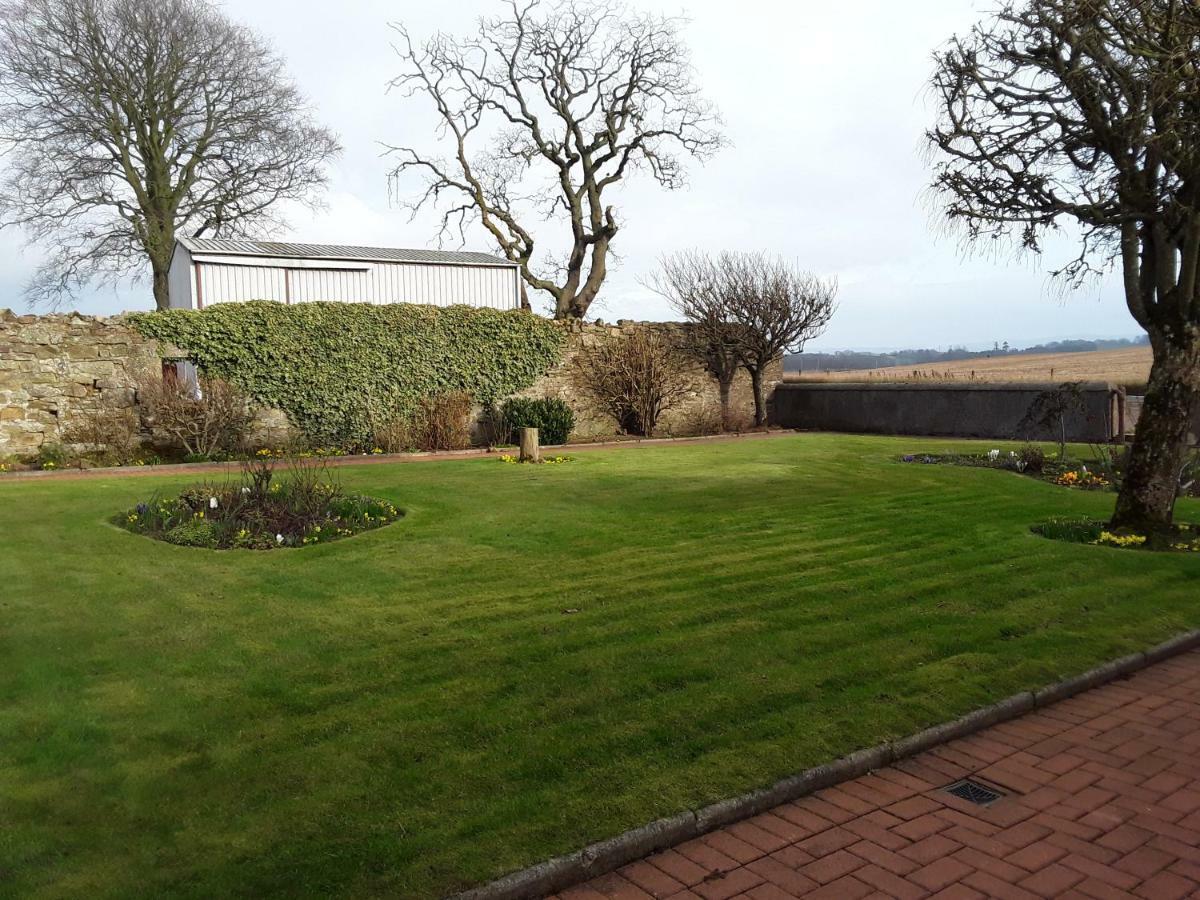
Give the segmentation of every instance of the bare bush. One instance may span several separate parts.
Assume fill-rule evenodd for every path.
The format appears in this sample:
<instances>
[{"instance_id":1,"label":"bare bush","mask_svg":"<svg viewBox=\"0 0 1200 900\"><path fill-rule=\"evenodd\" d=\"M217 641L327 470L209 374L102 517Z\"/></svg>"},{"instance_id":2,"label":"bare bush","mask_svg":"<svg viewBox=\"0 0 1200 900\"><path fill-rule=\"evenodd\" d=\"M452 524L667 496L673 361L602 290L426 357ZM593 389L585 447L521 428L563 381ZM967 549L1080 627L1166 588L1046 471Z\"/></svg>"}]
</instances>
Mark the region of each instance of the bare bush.
<instances>
[{"instance_id":1,"label":"bare bush","mask_svg":"<svg viewBox=\"0 0 1200 900\"><path fill-rule=\"evenodd\" d=\"M581 349L572 362L569 375L577 389L614 420L623 433L642 436L652 436L662 414L680 403L692 391L692 383L687 374L688 358L675 341L659 329L641 329L628 334L609 336Z\"/></svg>"},{"instance_id":2,"label":"bare bush","mask_svg":"<svg viewBox=\"0 0 1200 900\"><path fill-rule=\"evenodd\" d=\"M201 377L197 383L182 378L147 376L137 386L137 400L145 423L152 432L166 436L180 450L190 456L209 457L219 453L235 452L243 449L253 416L248 399L226 381Z\"/></svg>"},{"instance_id":3,"label":"bare bush","mask_svg":"<svg viewBox=\"0 0 1200 900\"><path fill-rule=\"evenodd\" d=\"M103 390L93 405L75 410L70 422L64 429L62 436L65 443L75 445L77 451L93 456L97 461L105 464L124 465L133 461L140 451L142 432L140 418L127 391Z\"/></svg>"},{"instance_id":4,"label":"bare bush","mask_svg":"<svg viewBox=\"0 0 1200 900\"><path fill-rule=\"evenodd\" d=\"M376 446L388 452L459 450L471 447L471 424L474 405L472 396L466 392L457 391L428 396L419 401L411 413L398 417L376 429L375 438Z\"/></svg>"}]
</instances>

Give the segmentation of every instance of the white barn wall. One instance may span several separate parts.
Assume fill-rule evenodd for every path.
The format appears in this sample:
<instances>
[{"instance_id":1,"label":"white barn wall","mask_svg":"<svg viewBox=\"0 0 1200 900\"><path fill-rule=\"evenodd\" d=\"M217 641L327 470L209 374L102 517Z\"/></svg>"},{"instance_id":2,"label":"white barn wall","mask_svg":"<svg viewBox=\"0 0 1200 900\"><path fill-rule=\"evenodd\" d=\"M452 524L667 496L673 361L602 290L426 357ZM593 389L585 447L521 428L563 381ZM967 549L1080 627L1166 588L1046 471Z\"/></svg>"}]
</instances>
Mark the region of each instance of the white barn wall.
<instances>
[{"instance_id":1,"label":"white barn wall","mask_svg":"<svg viewBox=\"0 0 1200 900\"><path fill-rule=\"evenodd\" d=\"M290 260L281 266L274 261L216 262L205 256L192 259L192 281L199 281L199 306L256 300L298 303L321 301L354 302L384 304L405 302L441 306L460 305L512 309L519 308L518 275L514 267L391 263L348 262L339 267L338 263ZM172 287L173 298L177 289L196 307L195 287L186 287L183 279L178 288Z\"/></svg>"},{"instance_id":2,"label":"white barn wall","mask_svg":"<svg viewBox=\"0 0 1200 900\"><path fill-rule=\"evenodd\" d=\"M285 270L266 266L227 265L203 262L197 262L203 303L205 307L221 303L255 300L285 300Z\"/></svg>"}]
</instances>

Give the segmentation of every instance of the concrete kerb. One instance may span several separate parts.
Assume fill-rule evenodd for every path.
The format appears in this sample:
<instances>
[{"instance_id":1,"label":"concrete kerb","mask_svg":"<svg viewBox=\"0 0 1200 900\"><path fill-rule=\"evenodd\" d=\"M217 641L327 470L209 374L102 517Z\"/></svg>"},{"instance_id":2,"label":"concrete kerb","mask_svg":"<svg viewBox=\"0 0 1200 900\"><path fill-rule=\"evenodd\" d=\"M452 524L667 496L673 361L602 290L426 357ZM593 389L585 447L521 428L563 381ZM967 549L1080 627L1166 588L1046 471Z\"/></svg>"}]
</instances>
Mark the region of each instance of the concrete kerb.
<instances>
[{"instance_id":1,"label":"concrete kerb","mask_svg":"<svg viewBox=\"0 0 1200 900\"><path fill-rule=\"evenodd\" d=\"M1159 662L1200 647L1200 629L1177 636L1146 651L1131 654L1037 691L1019 693L946 723L927 728L901 740L878 745L786 778L771 786L641 826L575 852L543 862L453 896L450 900L532 900L589 880L662 850L834 785L848 781L908 757L1114 681Z\"/></svg>"}]
</instances>

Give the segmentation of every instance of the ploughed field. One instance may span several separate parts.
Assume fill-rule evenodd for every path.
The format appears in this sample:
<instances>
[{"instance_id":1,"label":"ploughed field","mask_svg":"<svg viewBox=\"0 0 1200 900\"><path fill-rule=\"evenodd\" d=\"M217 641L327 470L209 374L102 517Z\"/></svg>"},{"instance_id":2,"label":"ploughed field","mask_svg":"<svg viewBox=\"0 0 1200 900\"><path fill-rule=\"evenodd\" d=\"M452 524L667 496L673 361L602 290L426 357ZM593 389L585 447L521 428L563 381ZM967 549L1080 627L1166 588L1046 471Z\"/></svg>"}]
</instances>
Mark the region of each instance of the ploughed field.
<instances>
[{"instance_id":1,"label":"ploughed field","mask_svg":"<svg viewBox=\"0 0 1200 900\"><path fill-rule=\"evenodd\" d=\"M1041 540L1028 527L1053 515L1105 515L1114 499L988 469L901 465L900 453L981 450L961 442L798 434L777 439L606 450L548 467L506 465L493 458L420 465L370 465L340 471L346 488L390 501L406 513L400 522L337 542L268 552L200 550L153 541L117 528L109 519L160 489L177 491L195 478L0 479L0 885L12 896L443 895L664 815L699 806L1085 669L1200 624L1200 559ZM1182 518L1200 519L1200 501L1181 501Z\"/></svg>"},{"instance_id":2,"label":"ploughed field","mask_svg":"<svg viewBox=\"0 0 1200 900\"><path fill-rule=\"evenodd\" d=\"M1003 382L1008 381L1061 383L1079 381L1099 381L1122 385L1143 385L1148 381L1153 353L1148 346L1103 351L1034 355L1015 355L854 371L814 373L788 372L787 381L826 381L849 382L870 381L893 382Z\"/></svg>"}]
</instances>

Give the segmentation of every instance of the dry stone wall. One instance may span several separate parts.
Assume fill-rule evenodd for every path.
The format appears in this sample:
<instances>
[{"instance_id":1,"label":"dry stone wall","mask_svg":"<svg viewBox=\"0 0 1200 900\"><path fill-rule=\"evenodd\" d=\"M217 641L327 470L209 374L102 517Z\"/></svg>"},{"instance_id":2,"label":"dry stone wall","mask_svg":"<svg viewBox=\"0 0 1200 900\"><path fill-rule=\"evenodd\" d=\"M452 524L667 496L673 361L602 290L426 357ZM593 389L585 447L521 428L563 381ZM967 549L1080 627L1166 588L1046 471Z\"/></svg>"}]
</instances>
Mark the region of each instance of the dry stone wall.
<instances>
[{"instance_id":1,"label":"dry stone wall","mask_svg":"<svg viewBox=\"0 0 1200 900\"><path fill-rule=\"evenodd\" d=\"M74 417L105 399L116 397L119 404L133 405L132 386L141 372L160 369L160 352L156 341L148 341L121 323L120 317L98 318L73 313L47 316L17 315L6 309L0 309L0 457L34 453L43 443L59 441Z\"/></svg>"},{"instance_id":2,"label":"dry stone wall","mask_svg":"<svg viewBox=\"0 0 1200 900\"><path fill-rule=\"evenodd\" d=\"M179 352L142 337L118 317L92 317L74 313L51 315L18 315L0 308L0 457L33 455L43 443L62 441L72 422L103 401L132 405L135 400L133 388L139 376L160 371L161 355L178 356ZM578 397L568 371L581 347L610 335L619 335L646 328L679 330L680 324L623 322L614 325L569 323L569 338L563 361L534 384L523 396L563 398L577 411L577 438L612 435L615 424ZM690 372L693 388L684 402L664 415L660 431L667 436L703 433L720 419L717 385L697 363ZM285 418L276 410L263 410L260 414L256 438L261 443L282 444L289 435ZM753 421L753 398L748 376L739 372L731 397L735 418L748 424ZM768 398L782 378L781 362L768 373Z\"/></svg>"}]
</instances>

